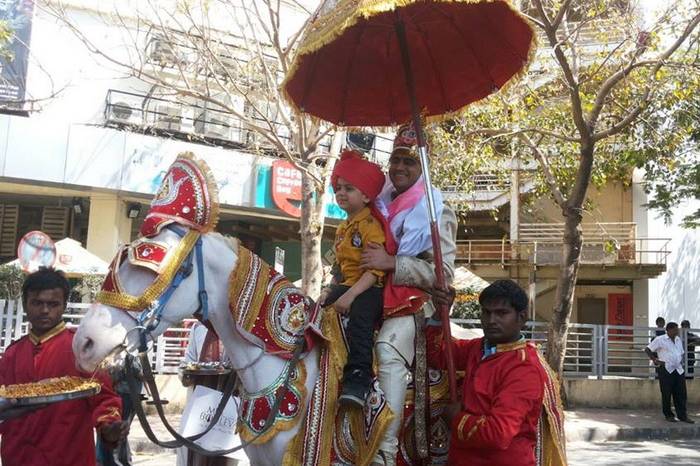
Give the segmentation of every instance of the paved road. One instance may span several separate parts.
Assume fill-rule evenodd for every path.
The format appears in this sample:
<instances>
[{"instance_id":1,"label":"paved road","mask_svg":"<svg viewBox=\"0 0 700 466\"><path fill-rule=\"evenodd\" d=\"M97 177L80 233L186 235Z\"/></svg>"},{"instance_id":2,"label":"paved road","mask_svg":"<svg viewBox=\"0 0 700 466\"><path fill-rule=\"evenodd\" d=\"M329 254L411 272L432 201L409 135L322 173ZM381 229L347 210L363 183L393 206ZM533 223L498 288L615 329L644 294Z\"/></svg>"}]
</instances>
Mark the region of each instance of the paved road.
<instances>
[{"instance_id":1,"label":"paved road","mask_svg":"<svg viewBox=\"0 0 700 466\"><path fill-rule=\"evenodd\" d=\"M571 443L568 448L569 466L696 466L700 464L700 438L691 440L654 441L642 442L609 442L601 443L579 442ZM154 454L143 454L136 455L134 466L174 466L176 457L172 453Z\"/></svg>"},{"instance_id":2,"label":"paved road","mask_svg":"<svg viewBox=\"0 0 700 466\"><path fill-rule=\"evenodd\" d=\"M651 441L643 442L610 442L598 443L578 442L569 444L568 449L569 466L587 466L591 465L600 466L696 466L700 464L700 439L686 440Z\"/></svg>"}]
</instances>

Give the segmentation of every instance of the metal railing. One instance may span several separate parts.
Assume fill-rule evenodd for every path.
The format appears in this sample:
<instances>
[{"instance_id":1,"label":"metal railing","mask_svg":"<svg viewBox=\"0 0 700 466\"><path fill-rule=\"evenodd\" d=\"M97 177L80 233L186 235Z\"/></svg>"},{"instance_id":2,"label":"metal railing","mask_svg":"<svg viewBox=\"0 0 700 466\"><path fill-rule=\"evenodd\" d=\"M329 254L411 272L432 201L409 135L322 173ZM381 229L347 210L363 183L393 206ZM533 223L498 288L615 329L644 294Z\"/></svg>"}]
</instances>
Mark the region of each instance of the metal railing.
<instances>
[{"instance_id":1,"label":"metal railing","mask_svg":"<svg viewBox=\"0 0 700 466\"><path fill-rule=\"evenodd\" d=\"M559 240L537 241L522 240L514 242L508 239L496 240L457 240L457 261L463 264L472 265L481 265L498 264L502 266L525 262L535 265L558 265L561 261L563 244L560 236ZM670 239L664 238L633 238L623 242L615 241L603 241L596 239L588 239L584 238L580 260L582 264L602 264L606 265L623 264L650 265L666 265L669 252Z\"/></svg>"},{"instance_id":2,"label":"metal railing","mask_svg":"<svg viewBox=\"0 0 700 466\"><path fill-rule=\"evenodd\" d=\"M464 191L464 187L460 185L451 185L443 186L442 189L443 195L448 194L465 194L474 191L505 192L510 191L511 181L510 177L505 177L498 174L485 172L483 173L476 173L470 177L468 184L469 184L471 189L468 191Z\"/></svg>"},{"instance_id":3,"label":"metal railing","mask_svg":"<svg viewBox=\"0 0 700 466\"><path fill-rule=\"evenodd\" d=\"M161 374L177 373L179 365L185 354L191 326L195 319L186 319L183 323L183 327L170 328L163 334L158 337L149 350L149 354L153 370ZM28 323L20 301L10 300L0 300L0 356L10 344L28 333ZM66 311L63 315L63 319L69 327L77 327L91 305L87 303L68 303Z\"/></svg>"},{"instance_id":4,"label":"metal railing","mask_svg":"<svg viewBox=\"0 0 700 466\"><path fill-rule=\"evenodd\" d=\"M636 223L632 222L598 222L596 223L581 223L581 229L584 240L599 241L615 241L622 242L631 240L636 237ZM563 237L565 230L565 223L521 223L519 226L519 239L523 241L535 242L536 241L543 242L560 239Z\"/></svg>"},{"instance_id":5,"label":"metal railing","mask_svg":"<svg viewBox=\"0 0 700 466\"><path fill-rule=\"evenodd\" d=\"M643 350L656 335L658 329L650 327L642 327L570 323L564 362L565 377L591 377L600 378L614 376L620 377L653 378L656 372ZM149 353L154 371L163 374L176 373L185 353L189 336L194 319L185 319L180 327L172 327L157 338ZM27 333L28 328L20 302L0 300L0 355L9 344ZM548 322L528 321L523 331L525 338L538 344L543 352L547 351ZM64 319L70 326L77 326L91 304L69 303ZM481 322L476 319L452 319L453 323L464 328L481 329ZM681 330L681 336L684 348L688 348L688 333L700 335L700 329ZM686 352L684 360L684 368L689 368L689 360L694 363L694 358Z\"/></svg>"},{"instance_id":6,"label":"metal railing","mask_svg":"<svg viewBox=\"0 0 700 466\"><path fill-rule=\"evenodd\" d=\"M136 129L180 139L190 142L207 142L217 145L228 146L241 149L250 148L260 148L274 152L275 146L249 126L249 122L265 128L269 120L281 142L288 146L292 145L288 127L278 118L274 116L274 105L263 102L256 106L257 111L241 97L240 102L232 103L232 107L239 107L240 114L250 115L245 121L224 108L211 104L184 102L175 98L159 97L111 89L106 94L104 117L106 125L126 129ZM325 152L330 151L331 137L325 137L318 146ZM271 110L266 119L257 112Z\"/></svg>"},{"instance_id":7,"label":"metal railing","mask_svg":"<svg viewBox=\"0 0 700 466\"><path fill-rule=\"evenodd\" d=\"M656 369L650 362L644 350L657 334L658 329L651 327L642 327L569 323L564 364L565 377L593 377L601 379L607 377L654 378ZM528 321L523 332L526 339L536 342L546 355L548 322ZM691 371L686 375L694 377L694 362L697 351L690 353L686 351L683 364L684 370ZM453 323L465 328L481 329L481 322L475 319L452 319ZM700 334L700 329L681 329L680 337L684 348L688 348L689 333Z\"/></svg>"}]
</instances>

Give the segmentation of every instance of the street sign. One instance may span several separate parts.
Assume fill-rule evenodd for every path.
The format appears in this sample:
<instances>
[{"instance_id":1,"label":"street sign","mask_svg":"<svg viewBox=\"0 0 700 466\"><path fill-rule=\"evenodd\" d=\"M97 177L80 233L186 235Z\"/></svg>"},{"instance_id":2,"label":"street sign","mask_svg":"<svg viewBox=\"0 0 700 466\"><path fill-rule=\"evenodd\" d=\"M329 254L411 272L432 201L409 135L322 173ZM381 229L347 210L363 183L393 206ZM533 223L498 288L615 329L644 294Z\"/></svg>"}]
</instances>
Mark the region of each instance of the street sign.
<instances>
[{"instance_id":1,"label":"street sign","mask_svg":"<svg viewBox=\"0 0 700 466\"><path fill-rule=\"evenodd\" d=\"M18 245L17 254L21 267L25 272L30 273L34 272L41 267L51 267L56 263L57 254L55 245L51 238L46 234L40 231L31 231L22 237Z\"/></svg>"}]
</instances>

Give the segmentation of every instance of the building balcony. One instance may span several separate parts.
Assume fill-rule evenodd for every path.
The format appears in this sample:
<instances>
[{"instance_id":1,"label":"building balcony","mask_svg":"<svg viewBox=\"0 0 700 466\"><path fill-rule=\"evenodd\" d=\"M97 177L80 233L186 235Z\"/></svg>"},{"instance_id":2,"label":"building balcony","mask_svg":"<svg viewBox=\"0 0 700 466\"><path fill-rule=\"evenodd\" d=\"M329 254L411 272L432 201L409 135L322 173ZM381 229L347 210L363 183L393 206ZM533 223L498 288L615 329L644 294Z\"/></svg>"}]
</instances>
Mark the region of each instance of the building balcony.
<instances>
[{"instance_id":1,"label":"building balcony","mask_svg":"<svg viewBox=\"0 0 700 466\"><path fill-rule=\"evenodd\" d=\"M533 268L537 270L537 277L544 279L557 279L563 252L563 224L555 223L543 224L522 224L520 228L520 238L516 242L508 239L496 240L466 240L458 241L456 263L478 270L477 274L483 278L491 279L515 276L526 276ZM581 253L579 279L594 280L632 280L656 277L666 270L670 239L660 238L636 237L634 223L599 223L582 225L584 240Z\"/></svg>"}]
</instances>

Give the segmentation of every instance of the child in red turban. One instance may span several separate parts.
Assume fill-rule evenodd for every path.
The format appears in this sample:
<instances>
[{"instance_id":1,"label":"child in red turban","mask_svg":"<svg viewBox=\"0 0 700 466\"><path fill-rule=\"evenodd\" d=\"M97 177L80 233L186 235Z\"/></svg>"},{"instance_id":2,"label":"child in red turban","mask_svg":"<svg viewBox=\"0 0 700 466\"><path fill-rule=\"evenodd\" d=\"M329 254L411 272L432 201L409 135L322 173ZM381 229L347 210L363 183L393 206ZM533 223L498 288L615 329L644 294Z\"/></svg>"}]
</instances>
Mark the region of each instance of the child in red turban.
<instances>
[{"instance_id":1,"label":"child in red turban","mask_svg":"<svg viewBox=\"0 0 700 466\"><path fill-rule=\"evenodd\" d=\"M374 201L384 187L385 176L379 166L364 159L358 151L346 150L342 154L332 173L331 182L336 195L336 202L348 215L348 219L340 225L336 233L335 246L336 260L333 283L319 301L325 306L332 304L338 312L349 315L346 331L349 349L348 360L344 370L343 389L340 399L341 403L363 406L372 381L373 334L375 327L382 316L401 315L421 306L426 300L426 294L420 289L392 285L391 272L387 277L382 270L364 270L360 267L362 250L370 243L380 244L392 255L396 254L397 245L388 222L376 207Z\"/></svg>"},{"instance_id":2,"label":"child in red turban","mask_svg":"<svg viewBox=\"0 0 700 466\"><path fill-rule=\"evenodd\" d=\"M340 403L363 407L372 382L373 334L376 325L382 316L383 308L382 296L384 272L379 270L363 270L360 266L362 250L369 243L385 245L386 241L382 218L372 204L384 185L385 177L379 166L366 160L357 151L345 150L333 171L331 181L338 204L349 216L338 228L335 241L336 262L334 266L333 283L324 293L320 302L325 306L333 304L336 311L349 316L346 330L349 349L347 362L344 371Z\"/></svg>"}]
</instances>

